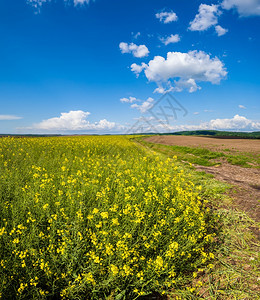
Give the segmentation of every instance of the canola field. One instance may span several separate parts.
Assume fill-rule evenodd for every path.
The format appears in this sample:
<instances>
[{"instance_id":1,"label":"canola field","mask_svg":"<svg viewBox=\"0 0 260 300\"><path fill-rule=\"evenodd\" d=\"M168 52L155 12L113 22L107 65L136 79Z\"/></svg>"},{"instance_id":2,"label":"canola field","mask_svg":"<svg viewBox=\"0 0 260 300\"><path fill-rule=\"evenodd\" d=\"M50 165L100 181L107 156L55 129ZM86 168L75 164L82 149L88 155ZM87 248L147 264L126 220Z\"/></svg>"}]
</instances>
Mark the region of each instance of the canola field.
<instances>
[{"instance_id":1,"label":"canola field","mask_svg":"<svg viewBox=\"0 0 260 300\"><path fill-rule=\"evenodd\" d=\"M127 136L85 136L81 137L7 138L0 138L0 299L136 299L140 296L156 292L163 294L185 285L186 280L190 275L196 277L196 273L212 266L210 261L214 256L209 250L214 238L213 222L218 218L206 206L206 201L202 196L200 186L195 186L187 174L176 163L174 159L164 158L137 145Z\"/></svg>"}]
</instances>

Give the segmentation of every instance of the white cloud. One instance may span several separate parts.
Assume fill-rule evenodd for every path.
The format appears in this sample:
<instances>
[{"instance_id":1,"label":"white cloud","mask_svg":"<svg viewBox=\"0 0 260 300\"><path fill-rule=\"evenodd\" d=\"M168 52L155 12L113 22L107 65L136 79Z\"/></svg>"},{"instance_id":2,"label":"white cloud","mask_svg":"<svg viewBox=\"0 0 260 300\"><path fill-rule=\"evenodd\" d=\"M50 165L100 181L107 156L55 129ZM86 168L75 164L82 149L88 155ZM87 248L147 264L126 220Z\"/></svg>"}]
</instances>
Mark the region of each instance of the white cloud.
<instances>
[{"instance_id":1,"label":"white cloud","mask_svg":"<svg viewBox=\"0 0 260 300\"><path fill-rule=\"evenodd\" d=\"M218 36L222 36L226 34L228 31L229 30L222 27L220 25L216 25L218 26L215 26L215 29L218 35Z\"/></svg>"},{"instance_id":2,"label":"white cloud","mask_svg":"<svg viewBox=\"0 0 260 300\"><path fill-rule=\"evenodd\" d=\"M219 119L211 120L208 124L209 128L214 129L222 129L229 130L227 129L247 130L256 130L260 129L260 122L258 121L254 121L250 120L243 116L236 115L231 119Z\"/></svg>"},{"instance_id":3,"label":"white cloud","mask_svg":"<svg viewBox=\"0 0 260 300\"><path fill-rule=\"evenodd\" d=\"M243 105L242 105L237 106L241 109L245 109L247 108Z\"/></svg>"},{"instance_id":4,"label":"white cloud","mask_svg":"<svg viewBox=\"0 0 260 300\"><path fill-rule=\"evenodd\" d=\"M153 107L154 99L150 97L148 99L141 104L140 105L136 104L132 104L131 107L131 108L135 108L139 110L141 113L145 113L150 109Z\"/></svg>"},{"instance_id":5,"label":"white cloud","mask_svg":"<svg viewBox=\"0 0 260 300\"><path fill-rule=\"evenodd\" d=\"M218 17L221 13L218 8L218 5L213 5L215 4L209 5L205 4L201 4L199 7L199 13L196 15L194 20L190 22L190 27L188 28L192 31L202 31L206 30L212 26L217 25L218 21Z\"/></svg>"},{"instance_id":6,"label":"white cloud","mask_svg":"<svg viewBox=\"0 0 260 300\"><path fill-rule=\"evenodd\" d=\"M161 21L159 22L164 22L162 23L167 24L178 20L178 18L175 12L171 11L170 12L166 12L156 13L155 17Z\"/></svg>"},{"instance_id":7,"label":"white cloud","mask_svg":"<svg viewBox=\"0 0 260 300\"><path fill-rule=\"evenodd\" d=\"M232 9L236 9L240 15L241 16L260 16L260 0L223 0L222 4L221 4L224 9L228 10Z\"/></svg>"},{"instance_id":8,"label":"white cloud","mask_svg":"<svg viewBox=\"0 0 260 300\"><path fill-rule=\"evenodd\" d=\"M175 89L181 91L185 86L189 88L190 92L192 92L198 89L197 82L209 82L213 84L219 84L222 79L224 79L227 73L223 63L216 57L212 58L204 52L195 50L187 53L175 52L167 52L167 58L156 56L148 64L142 63L141 65L133 64L131 67L132 71L139 75L143 70L148 80L151 81L156 82L159 88L162 88L165 83L168 87L174 79Z\"/></svg>"},{"instance_id":9,"label":"white cloud","mask_svg":"<svg viewBox=\"0 0 260 300\"><path fill-rule=\"evenodd\" d=\"M122 53L132 53L133 55L134 56L139 58L147 56L149 53L149 52L148 48L144 45L139 45L139 46L133 43L129 44L122 42L119 45L119 47Z\"/></svg>"},{"instance_id":10,"label":"white cloud","mask_svg":"<svg viewBox=\"0 0 260 300\"><path fill-rule=\"evenodd\" d=\"M78 5L89 4L90 0L73 0L75 6Z\"/></svg>"},{"instance_id":11,"label":"white cloud","mask_svg":"<svg viewBox=\"0 0 260 300\"><path fill-rule=\"evenodd\" d=\"M39 13L41 9L43 4L46 3L48 3L54 0L27 0L27 3L32 6L35 10L35 13ZM65 3L71 3L75 6L77 6L81 5L81 6L85 4L89 4L89 3L91 0L64 0ZM94 1L96 0L93 0Z\"/></svg>"},{"instance_id":12,"label":"white cloud","mask_svg":"<svg viewBox=\"0 0 260 300\"><path fill-rule=\"evenodd\" d=\"M190 79L179 79L178 81L174 81L175 85L175 88L172 90L179 92L183 91L183 89L189 89L187 90L191 93L196 92L196 91L201 89L201 87L197 85L196 81L192 78L188 78Z\"/></svg>"},{"instance_id":13,"label":"white cloud","mask_svg":"<svg viewBox=\"0 0 260 300\"><path fill-rule=\"evenodd\" d=\"M196 115L199 115L199 112L195 112L192 114Z\"/></svg>"},{"instance_id":14,"label":"white cloud","mask_svg":"<svg viewBox=\"0 0 260 300\"><path fill-rule=\"evenodd\" d=\"M35 10L36 13L39 13L41 8L43 4L44 3L52 1L50 0L27 0L27 4L31 5Z\"/></svg>"},{"instance_id":15,"label":"white cloud","mask_svg":"<svg viewBox=\"0 0 260 300\"><path fill-rule=\"evenodd\" d=\"M128 98L122 98L119 100L123 103L132 103L140 100L136 99L138 98L132 97L131 96Z\"/></svg>"},{"instance_id":16,"label":"white cloud","mask_svg":"<svg viewBox=\"0 0 260 300\"><path fill-rule=\"evenodd\" d=\"M215 119L211 120L208 122L203 122L197 125L190 125L186 124L182 125L162 125L164 124L157 125L157 130L160 131L174 131L197 130L215 130L248 131L253 131L260 130L260 121L255 121L248 119L247 118L243 116L235 115L233 118L229 119Z\"/></svg>"},{"instance_id":17,"label":"white cloud","mask_svg":"<svg viewBox=\"0 0 260 300\"><path fill-rule=\"evenodd\" d=\"M16 120L21 119L23 118L18 116L12 115L0 115L0 121L11 120Z\"/></svg>"},{"instance_id":18,"label":"white cloud","mask_svg":"<svg viewBox=\"0 0 260 300\"><path fill-rule=\"evenodd\" d=\"M110 122L105 119L99 121L94 123L90 123L87 119L90 114L89 112L85 112L80 110L76 111L71 111L67 113L63 113L58 117L51 118L43 121L39 123L34 125L33 127L27 129L34 129L52 131L72 131L93 130L108 130L117 129L117 124L114 122Z\"/></svg>"},{"instance_id":19,"label":"white cloud","mask_svg":"<svg viewBox=\"0 0 260 300\"><path fill-rule=\"evenodd\" d=\"M163 87L164 86L159 85L153 92L154 93L164 94L172 91L173 89L174 88L170 86L168 89Z\"/></svg>"},{"instance_id":20,"label":"white cloud","mask_svg":"<svg viewBox=\"0 0 260 300\"><path fill-rule=\"evenodd\" d=\"M172 33L171 35L165 38L160 38L161 42L165 44L166 45L173 43L176 43L180 41L180 36L177 34L173 35Z\"/></svg>"},{"instance_id":21,"label":"white cloud","mask_svg":"<svg viewBox=\"0 0 260 300\"><path fill-rule=\"evenodd\" d=\"M135 35L134 32L132 32L132 35L134 39L136 39L142 34L139 32L138 31Z\"/></svg>"},{"instance_id":22,"label":"white cloud","mask_svg":"<svg viewBox=\"0 0 260 300\"><path fill-rule=\"evenodd\" d=\"M131 66L131 71L135 73L138 78L139 76L139 74L145 69L146 65L147 64L143 63L140 65L135 64L137 63L133 63Z\"/></svg>"}]
</instances>

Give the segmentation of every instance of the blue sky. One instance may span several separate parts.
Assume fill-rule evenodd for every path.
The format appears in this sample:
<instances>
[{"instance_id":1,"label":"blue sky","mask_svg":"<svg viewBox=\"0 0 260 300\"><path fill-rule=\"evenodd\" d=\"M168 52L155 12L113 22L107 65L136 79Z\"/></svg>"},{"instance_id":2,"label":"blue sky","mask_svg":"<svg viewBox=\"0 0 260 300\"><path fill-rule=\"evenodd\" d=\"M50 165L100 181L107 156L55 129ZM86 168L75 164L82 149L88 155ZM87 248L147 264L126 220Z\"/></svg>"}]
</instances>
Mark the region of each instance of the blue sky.
<instances>
[{"instance_id":1,"label":"blue sky","mask_svg":"<svg viewBox=\"0 0 260 300\"><path fill-rule=\"evenodd\" d=\"M222 0L218 1L176 0L95 0L0 0L0 99L1 103L0 116L0 133L116 133L125 132L139 120L149 131L147 119L159 131L171 131L191 129L216 129L254 131L260 130L260 58L260 0ZM157 101L170 92L188 113L184 115L181 111L164 126L165 119L156 117L151 113Z\"/></svg>"}]
</instances>

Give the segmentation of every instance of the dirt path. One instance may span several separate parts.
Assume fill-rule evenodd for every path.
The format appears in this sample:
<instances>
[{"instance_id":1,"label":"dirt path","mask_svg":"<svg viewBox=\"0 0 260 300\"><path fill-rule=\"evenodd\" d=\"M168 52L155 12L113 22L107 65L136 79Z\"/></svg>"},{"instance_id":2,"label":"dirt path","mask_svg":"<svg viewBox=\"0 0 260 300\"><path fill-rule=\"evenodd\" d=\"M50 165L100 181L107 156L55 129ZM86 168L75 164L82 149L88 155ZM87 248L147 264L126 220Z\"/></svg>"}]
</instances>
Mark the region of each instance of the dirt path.
<instances>
[{"instance_id":1,"label":"dirt path","mask_svg":"<svg viewBox=\"0 0 260 300\"><path fill-rule=\"evenodd\" d=\"M207 173L213 174L216 179L232 184L235 188L231 191L231 195L235 200L235 205L241 209L248 213L248 215L256 221L260 222L260 169L243 168L238 166L231 165L227 163L222 163L222 165L218 167L212 166L213 167L196 166L196 170L204 171Z\"/></svg>"},{"instance_id":2,"label":"dirt path","mask_svg":"<svg viewBox=\"0 0 260 300\"><path fill-rule=\"evenodd\" d=\"M239 208L246 212L253 219L258 222L260 222L260 169L248 168L232 165L226 162L222 162L221 166L212 166L208 167L200 166L196 166L196 170L203 171L207 173L213 174L216 179L226 182L234 186L231 192L231 195L234 200L234 206ZM227 148L240 152L249 152L260 153L260 140L230 139L217 139L201 137L179 136L153 136L145 140L150 142L168 145L174 145L194 147L205 147L209 149L217 151Z\"/></svg>"}]
</instances>

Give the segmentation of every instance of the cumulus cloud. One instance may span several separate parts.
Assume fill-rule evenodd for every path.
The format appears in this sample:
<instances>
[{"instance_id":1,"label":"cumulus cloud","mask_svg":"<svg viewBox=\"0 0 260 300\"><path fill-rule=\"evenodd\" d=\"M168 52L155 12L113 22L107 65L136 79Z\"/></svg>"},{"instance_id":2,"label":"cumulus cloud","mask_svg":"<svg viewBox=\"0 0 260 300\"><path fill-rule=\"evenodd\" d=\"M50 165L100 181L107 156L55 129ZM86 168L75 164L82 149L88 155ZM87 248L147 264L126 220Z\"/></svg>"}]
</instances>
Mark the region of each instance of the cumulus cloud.
<instances>
[{"instance_id":1,"label":"cumulus cloud","mask_svg":"<svg viewBox=\"0 0 260 300\"><path fill-rule=\"evenodd\" d=\"M169 81L166 86L167 87L163 87L160 83L159 86L152 92L155 93L164 94L169 93L173 91L177 91L176 88L175 86L175 88L171 86L171 85Z\"/></svg>"},{"instance_id":2,"label":"cumulus cloud","mask_svg":"<svg viewBox=\"0 0 260 300\"><path fill-rule=\"evenodd\" d=\"M209 128L212 129L222 129L229 130L227 129L246 130L259 130L260 128L260 122L258 121L254 121L250 120L243 116L237 115L236 115L231 119L219 119L211 120L208 124Z\"/></svg>"},{"instance_id":3,"label":"cumulus cloud","mask_svg":"<svg viewBox=\"0 0 260 300\"><path fill-rule=\"evenodd\" d=\"M16 120L21 119L23 118L18 116L12 115L0 115L0 121L11 120Z\"/></svg>"},{"instance_id":4,"label":"cumulus cloud","mask_svg":"<svg viewBox=\"0 0 260 300\"><path fill-rule=\"evenodd\" d=\"M148 99L141 104L140 105L136 104L132 104L131 107L131 108L135 108L139 110L141 113L145 113L150 109L153 107L154 103L154 99L150 97Z\"/></svg>"},{"instance_id":5,"label":"cumulus cloud","mask_svg":"<svg viewBox=\"0 0 260 300\"><path fill-rule=\"evenodd\" d=\"M186 87L192 92L198 90L197 82L209 82L213 84L219 84L221 80L226 77L227 73L223 63L216 57L212 58L209 55L202 51L198 51L194 50L187 53L175 52L168 52L166 60L163 56L155 56L148 64L142 63L141 65L133 64L130 69L138 75L143 71L149 81L156 82L160 90L165 85L170 86L173 82L176 90L179 91Z\"/></svg>"},{"instance_id":6,"label":"cumulus cloud","mask_svg":"<svg viewBox=\"0 0 260 300\"><path fill-rule=\"evenodd\" d=\"M243 131L251 131L260 130L260 121L254 121L246 118L246 117L238 115L235 115L233 118L229 119L215 119L211 120L208 122L203 122L197 125L190 125L186 124L182 125L168 125L160 124L155 127L159 131L174 131L197 130L220 130Z\"/></svg>"},{"instance_id":7,"label":"cumulus cloud","mask_svg":"<svg viewBox=\"0 0 260 300\"><path fill-rule=\"evenodd\" d=\"M138 98L132 97L131 96L128 98L122 98L119 100L123 103L132 103L140 100L136 99Z\"/></svg>"},{"instance_id":8,"label":"cumulus cloud","mask_svg":"<svg viewBox=\"0 0 260 300\"><path fill-rule=\"evenodd\" d=\"M144 63L140 64L142 65L138 65L135 63L134 62L131 66L131 71L135 73L138 78L139 76L139 74L146 68L146 64Z\"/></svg>"},{"instance_id":9,"label":"cumulus cloud","mask_svg":"<svg viewBox=\"0 0 260 300\"><path fill-rule=\"evenodd\" d=\"M161 42L165 44L166 45L173 43L176 43L180 41L180 37L179 34L174 34L176 35L171 34L171 35L165 38L160 38Z\"/></svg>"},{"instance_id":10,"label":"cumulus cloud","mask_svg":"<svg viewBox=\"0 0 260 300\"><path fill-rule=\"evenodd\" d=\"M154 90L153 93L156 93L163 94L167 92L168 91L164 90L166 89L161 86L160 86Z\"/></svg>"},{"instance_id":11,"label":"cumulus cloud","mask_svg":"<svg viewBox=\"0 0 260 300\"><path fill-rule=\"evenodd\" d=\"M144 45L139 45L139 46L133 43L129 44L122 42L119 45L119 47L121 51L121 53L132 53L134 57L138 57L139 58L147 56L149 53L149 52L148 48Z\"/></svg>"},{"instance_id":12,"label":"cumulus cloud","mask_svg":"<svg viewBox=\"0 0 260 300\"><path fill-rule=\"evenodd\" d=\"M244 17L249 16L260 16L260 0L223 0L222 5L221 3L222 8L227 9L225 10L235 9L238 11L239 15Z\"/></svg>"},{"instance_id":13,"label":"cumulus cloud","mask_svg":"<svg viewBox=\"0 0 260 300\"><path fill-rule=\"evenodd\" d=\"M175 12L171 11L169 12L164 12L156 13L156 15L155 15L157 19L159 19L161 23L167 24L178 20L178 17Z\"/></svg>"},{"instance_id":14,"label":"cumulus cloud","mask_svg":"<svg viewBox=\"0 0 260 300\"><path fill-rule=\"evenodd\" d=\"M94 123L90 123L87 119L90 114L89 112L85 112L80 110L76 111L71 111L67 113L63 113L58 117L51 118L43 121L34 125L31 129L35 129L51 131L74 131L91 130L89 131L110 130L117 129L117 124L114 122L110 122L105 119L99 121Z\"/></svg>"},{"instance_id":15,"label":"cumulus cloud","mask_svg":"<svg viewBox=\"0 0 260 300\"><path fill-rule=\"evenodd\" d=\"M220 25L216 25L218 26L215 26L215 29L218 35L218 36L222 36L226 34L228 31L229 30L222 27Z\"/></svg>"},{"instance_id":16,"label":"cumulus cloud","mask_svg":"<svg viewBox=\"0 0 260 300\"><path fill-rule=\"evenodd\" d=\"M243 105L239 105L239 108L241 109L245 109L247 108Z\"/></svg>"},{"instance_id":17,"label":"cumulus cloud","mask_svg":"<svg viewBox=\"0 0 260 300\"><path fill-rule=\"evenodd\" d=\"M190 22L190 27L188 28L192 31L202 31L206 30L212 26L217 25L218 21L218 17L221 13L219 10L219 6L214 4L210 5L205 4L201 4L199 7L199 11L194 20Z\"/></svg>"},{"instance_id":18,"label":"cumulus cloud","mask_svg":"<svg viewBox=\"0 0 260 300\"><path fill-rule=\"evenodd\" d=\"M185 89L189 89L187 90L191 93L196 92L196 91L201 89L201 87L197 85L196 81L192 78L188 78L190 79L179 79L178 81L174 81L175 85L175 86L172 90L179 92L183 91Z\"/></svg>"}]
</instances>

